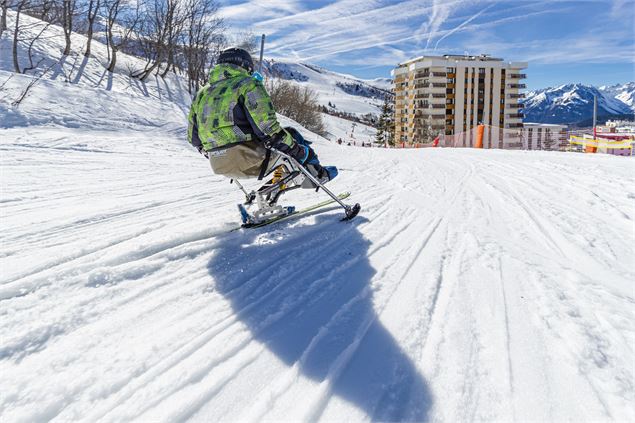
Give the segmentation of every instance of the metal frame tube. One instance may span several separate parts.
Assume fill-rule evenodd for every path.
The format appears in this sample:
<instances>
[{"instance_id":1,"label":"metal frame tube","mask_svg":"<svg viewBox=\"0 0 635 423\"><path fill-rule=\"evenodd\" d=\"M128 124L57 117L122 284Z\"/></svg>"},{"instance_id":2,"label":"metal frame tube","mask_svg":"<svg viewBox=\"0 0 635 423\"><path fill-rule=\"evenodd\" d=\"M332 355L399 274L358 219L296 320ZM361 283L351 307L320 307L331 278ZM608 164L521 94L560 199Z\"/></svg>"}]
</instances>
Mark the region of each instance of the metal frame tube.
<instances>
[{"instance_id":1,"label":"metal frame tube","mask_svg":"<svg viewBox=\"0 0 635 423\"><path fill-rule=\"evenodd\" d=\"M351 207L345 204L319 181L303 166L294 158L274 148L272 148L273 151L290 161L291 163L295 164L298 169L303 173L315 184L320 188L325 191L328 195L342 207L347 211L351 209Z\"/></svg>"}]
</instances>

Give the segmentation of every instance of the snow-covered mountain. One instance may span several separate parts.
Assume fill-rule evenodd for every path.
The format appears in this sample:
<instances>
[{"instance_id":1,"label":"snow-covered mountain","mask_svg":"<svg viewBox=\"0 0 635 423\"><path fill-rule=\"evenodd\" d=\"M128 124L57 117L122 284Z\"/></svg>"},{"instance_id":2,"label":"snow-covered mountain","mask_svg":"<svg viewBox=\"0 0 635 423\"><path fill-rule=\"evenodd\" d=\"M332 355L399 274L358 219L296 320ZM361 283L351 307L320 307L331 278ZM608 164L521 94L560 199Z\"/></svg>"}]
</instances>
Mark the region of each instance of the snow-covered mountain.
<instances>
[{"instance_id":1,"label":"snow-covered mountain","mask_svg":"<svg viewBox=\"0 0 635 423\"><path fill-rule=\"evenodd\" d=\"M602 86L598 89L604 94L608 96L616 99L624 103L629 106L633 110L635 110L635 82L631 82L624 84L617 84L610 86Z\"/></svg>"},{"instance_id":2,"label":"snow-covered mountain","mask_svg":"<svg viewBox=\"0 0 635 423\"><path fill-rule=\"evenodd\" d=\"M635 82L610 86L597 87L581 84L570 84L547 88L529 92L524 102L525 106L525 121L530 122L557 123L577 123L593 116L593 99L596 94L598 98L598 116L603 116L632 114L635 110L634 98L635 94Z\"/></svg>"}]
</instances>

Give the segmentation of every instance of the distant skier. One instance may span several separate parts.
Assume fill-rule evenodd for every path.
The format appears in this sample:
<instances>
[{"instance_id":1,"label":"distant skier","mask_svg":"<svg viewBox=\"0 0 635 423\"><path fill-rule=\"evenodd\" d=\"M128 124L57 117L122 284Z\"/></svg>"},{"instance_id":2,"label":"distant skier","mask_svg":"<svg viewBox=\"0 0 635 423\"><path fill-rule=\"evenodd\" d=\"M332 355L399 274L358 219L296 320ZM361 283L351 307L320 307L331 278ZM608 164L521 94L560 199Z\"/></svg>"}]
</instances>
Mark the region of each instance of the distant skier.
<instances>
[{"instance_id":1,"label":"distant skier","mask_svg":"<svg viewBox=\"0 0 635 423\"><path fill-rule=\"evenodd\" d=\"M306 140L294 128L282 128L277 120L273 104L262 82L262 76L254 70L253 60L248 52L239 48L231 48L223 51L218 58L218 64L211 70L208 82L197 94L192 104L189 115L188 140L200 153L209 158L214 173L237 179L258 177L259 179L275 170L279 163L277 154L271 152L271 147L293 157L322 183L332 180L337 174L337 167L323 167L320 163L317 155ZM311 188L315 185L307 184L306 188Z\"/></svg>"}]
</instances>

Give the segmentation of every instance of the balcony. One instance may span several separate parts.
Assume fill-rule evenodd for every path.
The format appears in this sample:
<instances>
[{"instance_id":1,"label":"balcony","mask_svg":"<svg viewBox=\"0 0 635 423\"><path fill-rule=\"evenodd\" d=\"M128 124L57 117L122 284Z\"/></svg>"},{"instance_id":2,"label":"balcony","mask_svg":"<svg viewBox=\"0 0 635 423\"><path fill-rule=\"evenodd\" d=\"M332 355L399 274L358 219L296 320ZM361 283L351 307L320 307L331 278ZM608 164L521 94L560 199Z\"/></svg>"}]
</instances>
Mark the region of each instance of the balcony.
<instances>
[{"instance_id":1,"label":"balcony","mask_svg":"<svg viewBox=\"0 0 635 423\"><path fill-rule=\"evenodd\" d=\"M445 103L440 103L442 104L430 104L430 106L429 107L433 109L444 109L445 107Z\"/></svg>"},{"instance_id":2,"label":"balcony","mask_svg":"<svg viewBox=\"0 0 635 423\"><path fill-rule=\"evenodd\" d=\"M432 96L432 98L445 98L445 94L439 93L433 93Z\"/></svg>"},{"instance_id":3,"label":"balcony","mask_svg":"<svg viewBox=\"0 0 635 423\"><path fill-rule=\"evenodd\" d=\"M431 72L431 75L434 77L446 77L447 75L447 73L445 72Z\"/></svg>"},{"instance_id":4,"label":"balcony","mask_svg":"<svg viewBox=\"0 0 635 423\"><path fill-rule=\"evenodd\" d=\"M506 108L511 109L519 109L524 108L524 104L520 103L507 103L505 106Z\"/></svg>"},{"instance_id":5,"label":"balcony","mask_svg":"<svg viewBox=\"0 0 635 423\"><path fill-rule=\"evenodd\" d=\"M510 79L526 79L527 77L527 75L525 74L510 74L508 75Z\"/></svg>"},{"instance_id":6,"label":"balcony","mask_svg":"<svg viewBox=\"0 0 635 423\"><path fill-rule=\"evenodd\" d=\"M516 89L522 89L526 88L526 84L509 83L511 84L507 84L508 89L509 88Z\"/></svg>"},{"instance_id":7,"label":"balcony","mask_svg":"<svg viewBox=\"0 0 635 423\"><path fill-rule=\"evenodd\" d=\"M513 114L508 114L507 117L513 119L517 119L517 118L521 119L525 116L521 113L515 113Z\"/></svg>"},{"instance_id":8,"label":"balcony","mask_svg":"<svg viewBox=\"0 0 635 423\"><path fill-rule=\"evenodd\" d=\"M432 88L446 88L446 83L440 83L436 82L434 83L430 83L429 87L430 86Z\"/></svg>"},{"instance_id":9,"label":"balcony","mask_svg":"<svg viewBox=\"0 0 635 423\"><path fill-rule=\"evenodd\" d=\"M507 128L513 129L518 128L522 128L524 127L523 123L511 123L507 125L509 127Z\"/></svg>"},{"instance_id":10,"label":"balcony","mask_svg":"<svg viewBox=\"0 0 635 423\"><path fill-rule=\"evenodd\" d=\"M525 94L523 93L519 93L517 94L508 94L508 98L513 99L525 98Z\"/></svg>"},{"instance_id":11,"label":"balcony","mask_svg":"<svg viewBox=\"0 0 635 423\"><path fill-rule=\"evenodd\" d=\"M422 89L427 88L427 84L421 83L416 83L414 87L416 89Z\"/></svg>"},{"instance_id":12,"label":"balcony","mask_svg":"<svg viewBox=\"0 0 635 423\"><path fill-rule=\"evenodd\" d=\"M444 112L443 110L427 109L423 109L422 112L425 116L426 117L432 116L435 115L440 115L440 113Z\"/></svg>"},{"instance_id":13,"label":"balcony","mask_svg":"<svg viewBox=\"0 0 635 423\"><path fill-rule=\"evenodd\" d=\"M416 94L414 98L417 99L425 99L423 98L427 99L428 98L428 94Z\"/></svg>"}]
</instances>

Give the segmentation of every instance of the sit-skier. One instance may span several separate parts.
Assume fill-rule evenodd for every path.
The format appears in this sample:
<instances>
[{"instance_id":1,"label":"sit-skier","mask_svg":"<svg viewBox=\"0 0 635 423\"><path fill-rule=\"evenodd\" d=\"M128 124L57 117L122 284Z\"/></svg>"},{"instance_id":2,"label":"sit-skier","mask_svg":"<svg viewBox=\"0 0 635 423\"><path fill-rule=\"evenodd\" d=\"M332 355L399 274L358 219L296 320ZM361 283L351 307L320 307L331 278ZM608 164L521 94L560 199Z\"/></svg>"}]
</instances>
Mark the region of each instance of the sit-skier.
<instances>
[{"instance_id":1,"label":"sit-skier","mask_svg":"<svg viewBox=\"0 0 635 423\"><path fill-rule=\"evenodd\" d=\"M315 152L295 128L282 128L277 119L273 104L262 82L262 76L254 70L253 60L247 51L237 48L230 48L220 53L217 65L211 70L208 83L199 90L192 104L189 115L188 140L202 154L208 157L214 173L234 179L259 178L273 174L271 179L256 192L248 193L237 183L247 196L247 205L258 199L258 209L255 219L240 207L244 223L252 224L287 212L275 204L282 192L297 188L317 188L316 182L322 185L336 177L337 167L321 165ZM340 202L350 216L354 216L349 207ZM311 177L305 177L305 170Z\"/></svg>"},{"instance_id":2,"label":"sit-skier","mask_svg":"<svg viewBox=\"0 0 635 423\"><path fill-rule=\"evenodd\" d=\"M324 167L320 165L317 155L297 131L292 128L282 128L279 123L271 100L257 72L254 76L254 65L251 56L246 50L231 47L220 54L217 65L211 70L208 83L200 89L194 100L190 110L188 136L190 143L209 159L214 173L237 179L261 177L270 173L280 164L275 154L267 155L267 150L273 148L291 156L308 169L323 183L337 176L337 169L333 167Z\"/></svg>"}]
</instances>

